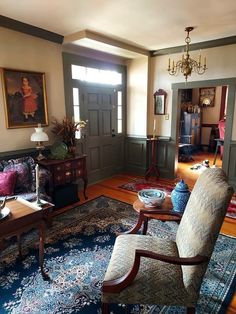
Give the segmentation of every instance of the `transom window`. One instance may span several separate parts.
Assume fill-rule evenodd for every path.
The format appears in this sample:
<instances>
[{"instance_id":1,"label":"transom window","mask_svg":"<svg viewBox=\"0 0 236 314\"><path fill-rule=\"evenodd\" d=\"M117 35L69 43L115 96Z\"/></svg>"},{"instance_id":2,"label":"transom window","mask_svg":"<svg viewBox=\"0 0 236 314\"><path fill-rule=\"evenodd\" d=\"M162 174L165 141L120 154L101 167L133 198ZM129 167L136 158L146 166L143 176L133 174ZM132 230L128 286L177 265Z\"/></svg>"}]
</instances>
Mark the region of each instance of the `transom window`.
<instances>
[{"instance_id":1,"label":"transom window","mask_svg":"<svg viewBox=\"0 0 236 314\"><path fill-rule=\"evenodd\" d=\"M114 85L121 85L122 83L122 73L116 72L118 71L106 70L82 66L74 65L72 63L71 67L72 73L72 78L78 80L85 81L93 83L105 84Z\"/></svg>"}]
</instances>

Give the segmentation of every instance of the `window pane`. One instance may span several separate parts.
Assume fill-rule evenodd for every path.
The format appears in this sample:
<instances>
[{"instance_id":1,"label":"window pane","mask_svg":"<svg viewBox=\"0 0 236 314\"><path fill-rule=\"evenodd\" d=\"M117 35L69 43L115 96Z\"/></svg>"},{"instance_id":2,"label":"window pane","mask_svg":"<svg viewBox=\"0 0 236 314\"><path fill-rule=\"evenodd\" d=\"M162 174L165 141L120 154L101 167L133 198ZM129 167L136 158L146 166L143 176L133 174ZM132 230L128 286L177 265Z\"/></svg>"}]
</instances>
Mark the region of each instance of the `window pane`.
<instances>
[{"instance_id":1,"label":"window pane","mask_svg":"<svg viewBox=\"0 0 236 314\"><path fill-rule=\"evenodd\" d=\"M80 139L81 137L81 131L80 130L75 132L75 137L76 139Z\"/></svg>"},{"instance_id":2,"label":"window pane","mask_svg":"<svg viewBox=\"0 0 236 314\"><path fill-rule=\"evenodd\" d=\"M72 65L72 78L75 79L82 80L82 81L86 80L86 67L82 66Z\"/></svg>"},{"instance_id":3,"label":"window pane","mask_svg":"<svg viewBox=\"0 0 236 314\"><path fill-rule=\"evenodd\" d=\"M93 82L99 82L100 79L99 70L94 68L87 68L87 72L86 81Z\"/></svg>"},{"instance_id":4,"label":"window pane","mask_svg":"<svg viewBox=\"0 0 236 314\"><path fill-rule=\"evenodd\" d=\"M80 107L78 106L74 106L74 120L75 122L79 122L80 120Z\"/></svg>"},{"instance_id":5,"label":"window pane","mask_svg":"<svg viewBox=\"0 0 236 314\"><path fill-rule=\"evenodd\" d=\"M119 73L115 71L105 70L100 69L96 68L86 67L82 66L72 65L71 70L72 68L72 78L84 81L103 84L118 85L122 84L122 73Z\"/></svg>"},{"instance_id":6,"label":"window pane","mask_svg":"<svg viewBox=\"0 0 236 314\"><path fill-rule=\"evenodd\" d=\"M75 106L79 106L79 89L77 88L73 88L73 105Z\"/></svg>"},{"instance_id":7,"label":"window pane","mask_svg":"<svg viewBox=\"0 0 236 314\"><path fill-rule=\"evenodd\" d=\"M121 120L122 118L122 107L120 106L118 106L118 119Z\"/></svg>"},{"instance_id":8,"label":"window pane","mask_svg":"<svg viewBox=\"0 0 236 314\"><path fill-rule=\"evenodd\" d=\"M118 91L117 96L118 97L117 100L118 106L122 106L122 92L120 91Z\"/></svg>"},{"instance_id":9,"label":"window pane","mask_svg":"<svg viewBox=\"0 0 236 314\"><path fill-rule=\"evenodd\" d=\"M122 133L122 120L118 120L118 133Z\"/></svg>"}]
</instances>

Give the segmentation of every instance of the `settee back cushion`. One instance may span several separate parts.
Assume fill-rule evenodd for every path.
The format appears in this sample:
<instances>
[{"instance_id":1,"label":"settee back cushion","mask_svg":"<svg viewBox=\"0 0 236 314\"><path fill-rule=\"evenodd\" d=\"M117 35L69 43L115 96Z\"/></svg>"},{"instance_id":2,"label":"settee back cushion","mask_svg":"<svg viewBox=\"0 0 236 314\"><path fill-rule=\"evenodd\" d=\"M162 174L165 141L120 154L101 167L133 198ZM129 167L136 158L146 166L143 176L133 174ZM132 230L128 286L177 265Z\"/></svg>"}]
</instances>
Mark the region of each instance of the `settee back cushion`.
<instances>
[{"instance_id":1,"label":"settee back cushion","mask_svg":"<svg viewBox=\"0 0 236 314\"><path fill-rule=\"evenodd\" d=\"M20 158L5 160L0 161L0 171L4 172L15 171L17 174L16 182L15 186L15 190L14 192L15 194L28 192L34 192L35 190L35 163L33 158L29 156L28 156Z\"/></svg>"},{"instance_id":2,"label":"settee back cushion","mask_svg":"<svg viewBox=\"0 0 236 314\"><path fill-rule=\"evenodd\" d=\"M0 196L9 196L14 194L15 185L16 181L17 175L15 171L10 171L8 172L0 172Z\"/></svg>"},{"instance_id":3,"label":"settee back cushion","mask_svg":"<svg viewBox=\"0 0 236 314\"><path fill-rule=\"evenodd\" d=\"M201 174L196 183L191 194L184 213L176 235L176 242L180 257L193 257L197 255L201 255L210 257L211 255L228 207L231 198L234 190L228 184L223 170L219 168L206 169L202 174ZM186 288L191 290L191 288L196 291L200 288L201 280L207 268L206 262L204 265L198 266L182 266L183 278Z\"/></svg>"}]
</instances>

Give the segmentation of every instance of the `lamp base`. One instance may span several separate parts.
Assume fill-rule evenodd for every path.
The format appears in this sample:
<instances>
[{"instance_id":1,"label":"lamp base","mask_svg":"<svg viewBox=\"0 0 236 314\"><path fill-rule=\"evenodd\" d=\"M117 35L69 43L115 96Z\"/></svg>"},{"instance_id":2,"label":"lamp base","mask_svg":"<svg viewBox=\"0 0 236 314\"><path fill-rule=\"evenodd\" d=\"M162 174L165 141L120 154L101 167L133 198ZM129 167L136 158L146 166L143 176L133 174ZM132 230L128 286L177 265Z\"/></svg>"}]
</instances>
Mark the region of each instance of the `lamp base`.
<instances>
[{"instance_id":1,"label":"lamp base","mask_svg":"<svg viewBox=\"0 0 236 314\"><path fill-rule=\"evenodd\" d=\"M47 158L42 154L42 150L41 149L37 149L39 150L39 153L37 157L36 158L37 161L39 161Z\"/></svg>"}]
</instances>

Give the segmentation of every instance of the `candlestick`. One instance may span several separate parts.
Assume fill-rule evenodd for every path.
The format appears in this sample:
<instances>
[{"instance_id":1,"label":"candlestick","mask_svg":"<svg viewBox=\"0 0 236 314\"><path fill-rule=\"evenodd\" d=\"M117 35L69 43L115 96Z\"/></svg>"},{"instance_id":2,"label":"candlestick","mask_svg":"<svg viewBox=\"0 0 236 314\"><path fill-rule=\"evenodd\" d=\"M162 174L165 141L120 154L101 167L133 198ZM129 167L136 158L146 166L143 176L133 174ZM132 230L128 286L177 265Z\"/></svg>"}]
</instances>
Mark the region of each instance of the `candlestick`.
<instances>
[{"instance_id":1,"label":"candlestick","mask_svg":"<svg viewBox=\"0 0 236 314\"><path fill-rule=\"evenodd\" d=\"M154 119L153 133L153 137L155 140L156 134L156 120Z\"/></svg>"},{"instance_id":2,"label":"candlestick","mask_svg":"<svg viewBox=\"0 0 236 314\"><path fill-rule=\"evenodd\" d=\"M35 167L36 184L36 204L39 206L43 205L42 204L41 200L40 202L40 197L39 182L39 166L37 163Z\"/></svg>"},{"instance_id":3,"label":"candlestick","mask_svg":"<svg viewBox=\"0 0 236 314\"><path fill-rule=\"evenodd\" d=\"M35 168L36 174L36 193L39 187L39 166L37 163Z\"/></svg>"}]
</instances>

